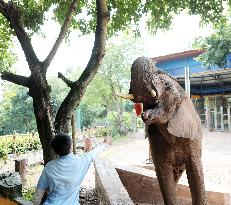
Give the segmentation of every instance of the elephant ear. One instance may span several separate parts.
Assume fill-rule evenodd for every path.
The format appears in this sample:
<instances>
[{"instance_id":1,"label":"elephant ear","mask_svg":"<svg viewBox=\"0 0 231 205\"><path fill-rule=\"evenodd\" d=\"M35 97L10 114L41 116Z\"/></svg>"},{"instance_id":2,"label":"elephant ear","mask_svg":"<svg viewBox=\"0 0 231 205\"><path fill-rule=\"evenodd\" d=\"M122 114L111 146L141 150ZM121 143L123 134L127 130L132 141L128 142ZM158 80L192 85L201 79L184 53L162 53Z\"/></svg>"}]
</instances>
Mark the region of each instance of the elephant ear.
<instances>
[{"instance_id":1,"label":"elephant ear","mask_svg":"<svg viewBox=\"0 0 231 205\"><path fill-rule=\"evenodd\" d=\"M167 128L169 132L170 133L175 136L178 137L193 139L200 138L202 135L202 130L201 121L197 113L191 100L192 99L187 98L182 101L182 102L180 106L176 112L173 116L169 121L168 124L168 128Z\"/></svg>"}]
</instances>

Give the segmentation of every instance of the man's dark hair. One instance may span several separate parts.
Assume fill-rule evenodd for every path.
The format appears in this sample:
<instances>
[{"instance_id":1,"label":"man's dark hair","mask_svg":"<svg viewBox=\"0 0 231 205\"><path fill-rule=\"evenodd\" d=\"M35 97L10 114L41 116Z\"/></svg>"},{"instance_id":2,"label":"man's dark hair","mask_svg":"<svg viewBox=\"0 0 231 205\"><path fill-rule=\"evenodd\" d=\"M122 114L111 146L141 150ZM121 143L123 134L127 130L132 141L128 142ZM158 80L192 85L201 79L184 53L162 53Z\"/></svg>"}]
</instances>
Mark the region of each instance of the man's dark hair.
<instances>
[{"instance_id":1,"label":"man's dark hair","mask_svg":"<svg viewBox=\"0 0 231 205\"><path fill-rule=\"evenodd\" d=\"M59 134L55 136L53 140L51 140L51 146L56 154L60 156L64 156L70 153L71 146L72 142L70 136L69 136L65 134Z\"/></svg>"}]
</instances>

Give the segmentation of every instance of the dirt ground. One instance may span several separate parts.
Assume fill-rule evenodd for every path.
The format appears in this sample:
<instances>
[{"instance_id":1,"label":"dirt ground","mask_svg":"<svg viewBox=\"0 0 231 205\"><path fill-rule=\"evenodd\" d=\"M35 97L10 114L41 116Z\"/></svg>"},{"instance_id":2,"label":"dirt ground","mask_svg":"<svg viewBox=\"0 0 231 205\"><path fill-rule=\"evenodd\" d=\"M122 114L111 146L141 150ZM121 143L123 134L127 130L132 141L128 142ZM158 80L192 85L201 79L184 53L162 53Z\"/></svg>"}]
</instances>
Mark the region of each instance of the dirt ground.
<instances>
[{"instance_id":1,"label":"dirt ground","mask_svg":"<svg viewBox=\"0 0 231 205\"><path fill-rule=\"evenodd\" d=\"M211 191L215 191L222 192L231 193L231 132L210 132L204 129L203 146L203 154L202 159L204 168L205 182L206 190ZM148 157L148 140L144 138L144 131L139 129L139 132L133 135L125 141L115 144L101 155L106 158L107 158L115 164L122 165L142 165ZM181 184L188 185L188 184L185 172L179 182ZM89 184L89 175L93 172L89 172L89 173L85 180L84 184Z\"/></svg>"},{"instance_id":2,"label":"dirt ground","mask_svg":"<svg viewBox=\"0 0 231 205\"><path fill-rule=\"evenodd\" d=\"M202 157L204 169L205 181L206 190L211 191L223 192L227 193L231 193L231 132L209 132L206 130L204 130L203 145L203 155ZM148 140L144 138L144 130L140 130L136 133L125 140L114 143L109 149L102 153L100 157L106 158L112 162L117 165L144 165L145 160L148 159ZM42 164L38 166L33 166L28 170L27 174L27 178L28 182L26 187L35 186L37 182L43 167ZM95 182L94 175L94 166L92 165L89 171L82 184L83 189L94 189ZM179 182L181 184L188 185L188 184L185 172ZM13 166L9 166L7 170L5 166L0 168L0 172L12 169Z\"/></svg>"}]
</instances>

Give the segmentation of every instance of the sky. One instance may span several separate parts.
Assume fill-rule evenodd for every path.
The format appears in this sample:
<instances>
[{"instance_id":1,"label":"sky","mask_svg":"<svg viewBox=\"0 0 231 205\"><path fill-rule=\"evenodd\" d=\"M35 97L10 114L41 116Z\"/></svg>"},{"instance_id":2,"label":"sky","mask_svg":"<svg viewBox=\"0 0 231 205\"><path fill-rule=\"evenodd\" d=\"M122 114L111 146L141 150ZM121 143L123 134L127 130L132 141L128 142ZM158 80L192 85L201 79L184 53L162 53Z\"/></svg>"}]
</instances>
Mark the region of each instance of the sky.
<instances>
[{"instance_id":1,"label":"sky","mask_svg":"<svg viewBox=\"0 0 231 205\"><path fill-rule=\"evenodd\" d=\"M212 28L208 26L204 27L203 28L199 26L200 18L197 16L189 16L183 13L174 19L171 29L167 31L160 31L154 36L149 34L145 28L145 24L141 25L141 29L142 31L141 36L143 40L144 46L146 49L147 57L154 57L162 55L166 55L171 53L180 52L191 49L192 42L194 41L195 37L202 36L206 36L212 33ZM90 57L91 52L93 45L94 39L94 35L91 35L79 37L77 32L73 32L70 36L70 43L63 43L59 49L55 57L48 70L48 74L54 74L58 72L63 72L69 68L77 68L75 67L85 68ZM43 29L44 33L46 34L46 38L44 39L39 36L32 37L32 44L40 60L43 60L47 55L56 39L59 32L59 27L56 23L52 22L47 24ZM15 46L15 50L19 55L19 62L14 66L19 72L21 74L28 75L29 71L24 57L20 45Z\"/></svg>"}]
</instances>

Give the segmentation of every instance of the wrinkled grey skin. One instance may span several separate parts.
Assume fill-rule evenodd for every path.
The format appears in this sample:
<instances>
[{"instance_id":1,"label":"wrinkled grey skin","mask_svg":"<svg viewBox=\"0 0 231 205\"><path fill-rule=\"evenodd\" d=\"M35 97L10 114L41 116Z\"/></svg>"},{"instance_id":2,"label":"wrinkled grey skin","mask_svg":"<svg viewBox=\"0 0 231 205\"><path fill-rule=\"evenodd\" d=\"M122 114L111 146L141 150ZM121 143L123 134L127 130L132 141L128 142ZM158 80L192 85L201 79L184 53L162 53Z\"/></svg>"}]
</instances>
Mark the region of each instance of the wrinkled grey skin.
<instances>
[{"instance_id":1,"label":"wrinkled grey skin","mask_svg":"<svg viewBox=\"0 0 231 205\"><path fill-rule=\"evenodd\" d=\"M202 205L206 204L206 198L205 193L203 171L201 159L201 146L202 134L201 123L190 98L186 95L184 91L175 79L160 71L156 68L151 60L147 58L141 57L134 61L131 70L131 80L129 93L134 95L134 102L143 103L143 109L142 118L145 124L146 134L148 138L158 180L165 204L168 205L177 205L176 185L185 168L192 197L192 205ZM151 90L156 91L156 96L154 98L151 94Z\"/></svg>"}]
</instances>

